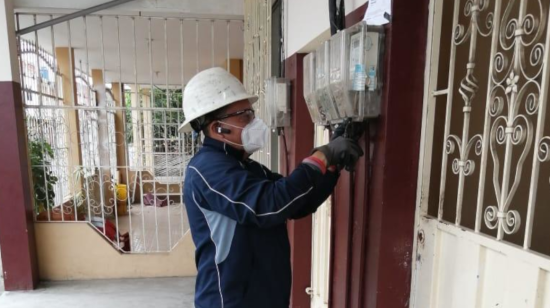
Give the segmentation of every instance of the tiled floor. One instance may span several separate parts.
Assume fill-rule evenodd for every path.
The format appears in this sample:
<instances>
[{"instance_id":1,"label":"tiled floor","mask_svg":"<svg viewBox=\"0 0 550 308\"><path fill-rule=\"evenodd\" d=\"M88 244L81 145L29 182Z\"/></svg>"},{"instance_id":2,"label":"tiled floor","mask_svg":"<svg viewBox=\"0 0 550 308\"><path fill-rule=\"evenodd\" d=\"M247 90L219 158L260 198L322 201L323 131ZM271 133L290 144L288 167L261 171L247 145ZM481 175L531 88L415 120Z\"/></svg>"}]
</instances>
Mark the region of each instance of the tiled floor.
<instances>
[{"instance_id":1,"label":"tiled floor","mask_svg":"<svg viewBox=\"0 0 550 308\"><path fill-rule=\"evenodd\" d=\"M94 307L109 308L155 308L159 307L166 308L193 308L193 302L195 278L166 278L164 279L103 280L55 282L43 283L38 290L27 292L5 292L0 295L0 308L90 308Z\"/></svg>"},{"instance_id":2,"label":"tiled floor","mask_svg":"<svg viewBox=\"0 0 550 308\"><path fill-rule=\"evenodd\" d=\"M130 211L130 215L118 217L119 228L121 233L130 232L132 241L131 243L132 251L146 252L167 251L177 243L189 229L189 226L185 207L180 204L177 204L164 207L159 207L134 205ZM112 220L113 224L116 221Z\"/></svg>"}]
</instances>

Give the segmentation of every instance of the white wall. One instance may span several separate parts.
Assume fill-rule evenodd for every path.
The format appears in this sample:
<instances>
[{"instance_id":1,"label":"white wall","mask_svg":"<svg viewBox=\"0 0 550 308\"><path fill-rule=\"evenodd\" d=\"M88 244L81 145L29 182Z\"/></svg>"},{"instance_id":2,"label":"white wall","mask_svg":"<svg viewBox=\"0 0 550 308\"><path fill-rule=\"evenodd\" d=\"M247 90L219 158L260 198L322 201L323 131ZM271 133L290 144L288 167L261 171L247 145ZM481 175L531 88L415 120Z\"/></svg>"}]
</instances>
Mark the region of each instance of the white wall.
<instances>
[{"instance_id":1,"label":"white wall","mask_svg":"<svg viewBox=\"0 0 550 308\"><path fill-rule=\"evenodd\" d=\"M285 18L284 22L285 26L285 54L287 58L298 52L305 53L312 51L322 42L330 37L329 13L327 0L285 0ZM345 0L346 14L348 14L367 2L367 0Z\"/></svg>"},{"instance_id":2,"label":"white wall","mask_svg":"<svg viewBox=\"0 0 550 308\"><path fill-rule=\"evenodd\" d=\"M12 81L19 82L19 68L18 63L15 33L15 24L13 14L13 10L12 1L0 0L0 55L3 55L0 59L0 82L7 81Z\"/></svg>"}]
</instances>

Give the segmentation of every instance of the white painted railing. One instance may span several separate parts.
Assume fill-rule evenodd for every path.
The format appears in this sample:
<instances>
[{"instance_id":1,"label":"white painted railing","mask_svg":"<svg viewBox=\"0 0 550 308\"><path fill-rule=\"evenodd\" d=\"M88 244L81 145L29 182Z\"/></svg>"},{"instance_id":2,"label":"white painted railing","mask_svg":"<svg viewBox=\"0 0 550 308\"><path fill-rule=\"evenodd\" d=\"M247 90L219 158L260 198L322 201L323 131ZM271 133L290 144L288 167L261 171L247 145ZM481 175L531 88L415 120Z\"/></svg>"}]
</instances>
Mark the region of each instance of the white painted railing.
<instances>
[{"instance_id":1,"label":"white painted railing","mask_svg":"<svg viewBox=\"0 0 550 308\"><path fill-rule=\"evenodd\" d=\"M40 163L31 165L35 182L35 213L38 221L87 222L112 242L115 247L125 253L170 252L189 229L182 197L182 187L187 163L200 147L200 140L189 134L179 134L177 129L184 119L182 108L182 91L190 78L198 72L209 67L229 65L231 58L243 58L243 48L239 41L243 36L243 21L109 15L92 15L72 20L19 37L20 62L22 75L22 86L29 144L40 141L41 148L34 149L35 154L47 156ZM22 28L56 17L50 14L16 14L17 27ZM52 156L40 149L52 148Z\"/></svg>"}]
</instances>

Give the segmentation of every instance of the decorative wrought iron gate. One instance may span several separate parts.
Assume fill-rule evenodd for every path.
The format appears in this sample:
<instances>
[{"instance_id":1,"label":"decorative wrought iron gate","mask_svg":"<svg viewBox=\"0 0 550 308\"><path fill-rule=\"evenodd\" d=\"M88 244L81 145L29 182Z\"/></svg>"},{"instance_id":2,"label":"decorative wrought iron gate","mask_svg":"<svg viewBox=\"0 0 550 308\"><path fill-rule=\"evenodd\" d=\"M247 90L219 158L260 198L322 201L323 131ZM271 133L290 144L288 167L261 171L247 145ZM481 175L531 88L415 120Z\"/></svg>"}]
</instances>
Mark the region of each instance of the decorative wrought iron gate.
<instances>
[{"instance_id":1,"label":"decorative wrought iron gate","mask_svg":"<svg viewBox=\"0 0 550 308\"><path fill-rule=\"evenodd\" d=\"M413 307L549 307L550 249L547 226L550 219L550 209L545 205L550 198L549 182L550 172L550 131L546 122L550 66L549 0L432 0L430 25L431 38L428 50L428 59L422 155L419 174L419 205L417 219L416 252L411 303Z\"/></svg>"}]
</instances>

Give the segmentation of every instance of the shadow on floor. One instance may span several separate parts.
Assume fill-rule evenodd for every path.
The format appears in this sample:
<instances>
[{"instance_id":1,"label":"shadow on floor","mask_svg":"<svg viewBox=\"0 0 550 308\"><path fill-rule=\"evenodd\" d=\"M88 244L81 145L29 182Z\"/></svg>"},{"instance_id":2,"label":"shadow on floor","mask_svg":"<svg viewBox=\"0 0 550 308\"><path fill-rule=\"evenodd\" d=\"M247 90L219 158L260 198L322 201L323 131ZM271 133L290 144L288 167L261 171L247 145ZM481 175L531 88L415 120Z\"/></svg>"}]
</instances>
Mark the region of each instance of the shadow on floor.
<instances>
[{"instance_id":1,"label":"shadow on floor","mask_svg":"<svg viewBox=\"0 0 550 308\"><path fill-rule=\"evenodd\" d=\"M36 291L22 292L5 292L0 295L0 307L5 308L89 308L93 307L110 308L147 308L151 307L176 308L193 308L195 277L191 278L171 278L149 279L114 280L73 281L57 282L44 282Z\"/></svg>"}]
</instances>

